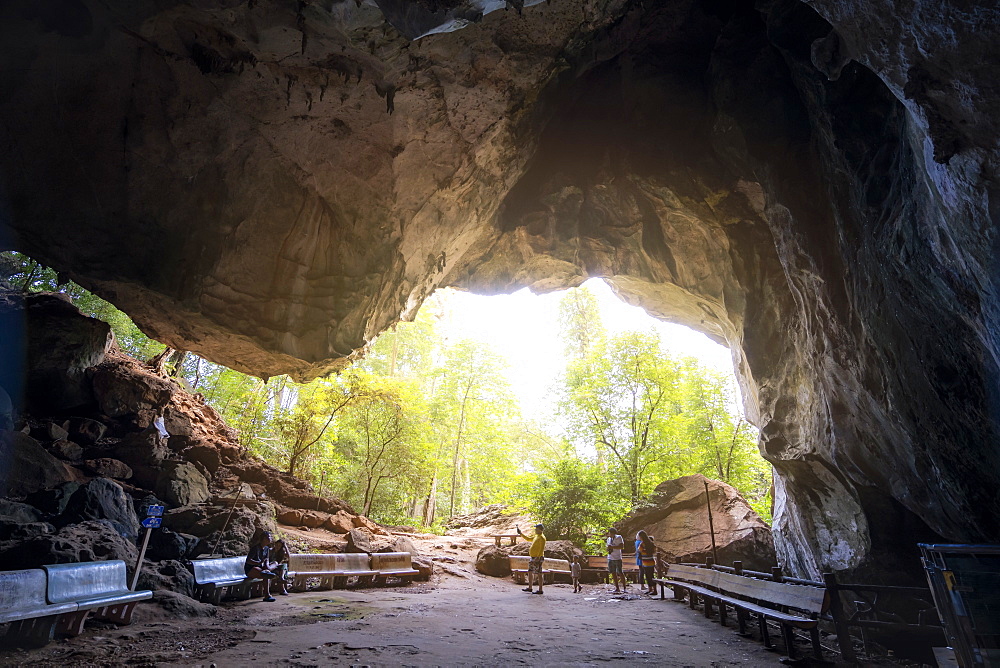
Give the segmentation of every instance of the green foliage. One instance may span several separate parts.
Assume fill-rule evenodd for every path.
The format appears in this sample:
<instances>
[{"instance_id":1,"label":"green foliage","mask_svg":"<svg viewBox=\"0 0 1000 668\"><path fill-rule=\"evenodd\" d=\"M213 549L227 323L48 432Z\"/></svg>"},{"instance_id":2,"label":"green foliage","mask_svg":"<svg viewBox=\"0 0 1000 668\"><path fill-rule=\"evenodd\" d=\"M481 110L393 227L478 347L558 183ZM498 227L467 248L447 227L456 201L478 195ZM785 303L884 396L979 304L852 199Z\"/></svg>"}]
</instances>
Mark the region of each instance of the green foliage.
<instances>
[{"instance_id":1,"label":"green foliage","mask_svg":"<svg viewBox=\"0 0 1000 668\"><path fill-rule=\"evenodd\" d=\"M609 526L628 511L628 505L612 490L613 481L599 465L576 458L566 458L552 463L544 468L530 494L530 508L535 517L541 518L546 526L546 534L555 539L568 539L581 546L603 535Z\"/></svg>"}]
</instances>

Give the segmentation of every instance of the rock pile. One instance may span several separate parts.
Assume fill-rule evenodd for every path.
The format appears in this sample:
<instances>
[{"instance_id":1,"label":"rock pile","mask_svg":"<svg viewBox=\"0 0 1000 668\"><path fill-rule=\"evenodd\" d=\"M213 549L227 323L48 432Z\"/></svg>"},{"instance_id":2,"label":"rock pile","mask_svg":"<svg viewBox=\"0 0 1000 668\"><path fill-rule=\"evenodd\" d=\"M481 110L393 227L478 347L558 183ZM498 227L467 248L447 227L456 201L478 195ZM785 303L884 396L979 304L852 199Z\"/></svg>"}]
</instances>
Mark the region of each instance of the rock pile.
<instances>
[{"instance_id":1,"label":"rock pile","mask_svg":"<svg viewBox=\"0 0 1000 668\"><path fill-rule=\"evenodd\" d=\"M662 482L654 491L649 505L636 509L617 524L628 546L639 530L646 530L655 540L659 549L665 552L670 561L697 562L703 563L707 557L712 556L712 542L705 496L705 483L707 483L711 502L716 548L720 565L730 565L735 560L742 560L746 569L767 571L777 564L771 530L750 507L734 487L696 474Z\"/></svg>"},{"instance_id":2,"label":"rock pile","mask_svg":"<svg viewBox=\"0 0 1000 668\"><path fill-rule=\"evenodd\" d=\"M338 499L318 497L307 483L277 470L250 456L239 446L238 436L205 401L118 350L106 324L85 316L58 294L0 294L0 320L24 319L28 352L23 377L10 368L0 368L0 381L15 399L13 406L4 390L0 409L0 569L29 568L45 564L122 558L133 569L141 530L139 522L149 504L166 505L162 529L153 532L139 582L145 588L175 592L155 599L187 614L203 609L176 597L192 594L192 580L182 561L204 554L244 555L254 534L283 524L305 527L323 527L340 534L385 535L385 531ZM162 438L152 424L157 410L163 410L169 438ZM14 409L19 403L26 408L18 414Z\"/></svg>"}]
</instances>

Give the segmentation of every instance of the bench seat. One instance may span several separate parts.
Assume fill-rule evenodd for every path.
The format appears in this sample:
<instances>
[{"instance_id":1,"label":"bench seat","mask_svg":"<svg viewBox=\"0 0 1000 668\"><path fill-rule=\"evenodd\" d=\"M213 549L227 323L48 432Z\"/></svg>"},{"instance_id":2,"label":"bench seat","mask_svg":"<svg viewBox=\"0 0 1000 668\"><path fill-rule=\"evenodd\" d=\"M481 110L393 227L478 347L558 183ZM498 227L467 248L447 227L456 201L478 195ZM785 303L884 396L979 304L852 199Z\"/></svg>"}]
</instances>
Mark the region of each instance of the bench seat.
<instances>
[{"instance_id":1,"label":"bench seat","mask_svg":"<svg viewBox=\"0 0 1000 668\"><path fill-rule=\"evenodd\" d=\"M681 600L687 595L690 607L695 608L698 596L703 600L705 617L711 617L713 605L718 608L720 623L726 625L727 605L736 611L741 634L746 632L746 617L752 616L757 618L762 639L767 647L771 647L766 621L770 619L779 623L788 656L794 659L793 628L809 631L815 657L822 660L818 629L819 617L829 608L829 596L825 588L757 579L707 568L681 565L670 565L666 576L653 580L660 588L660 598L664 598L665 588L669 585L673 590L675 599Z\"/></svg>"},{"instance_id":2,"label":"bench seat","mask_svg":"<svg viewBox=\"0 0 1000 668\"><path fill-rule=\"evenodd\" d=\"M408 552L390 552L386 553L372 553L371 558L371 567L377 571L376 581L385 582L389 576L408 581L420 574L418 570L412 568L412 555Z\"/></svg>"},{"instance_id":3,"label":"bench seat","mask_svg":"<svg viewBox=\"0 0 1000 668\"><path fill-rule=\"evenodd\" d=\"M320 582L319 589L329 589L340 586L346 586L348 578L357 577L362 584L373 582L379 572L371 567L369 555L362 553L338 553L316 554L299 553L290 555L288 573L293 579L292 588L296 591L306 591L308 578L318 578Z\"/></svg>"},{"instance_id":4,"label":"bench seat","mask_svg":"<svg viewBox=\"0 0 1000 668\"><path fill-rule=\"evenodd\" d=\"M224 558L196 559L191 562L195 583L196 598L204 602L219 604L223 596L228 591L232 595L236 592L240 592L242 598L248 598L254 594L254 590L260 588L262 594L263 580L259 578L251 578L246 576L244 571L245 557L226 557Z\"/></svg>"},{"instance_id":5,"label":"bench seat","mask_svg":"<svg viewBox=\"0 0 1000 668\"><path fill-rule=\"evenodd\" d=\"M106 619L118 624L130 624L136 602L153 598L150 590L130 591L126 581L126 567L123 560L109 561L59 564L43 566L47 580L47 599L51 604L72 603L77 606L77 611L60 616L56 631L74 635L81 633L88 614L91 610L96 617Z\"/></svg>"},{"instance_id":6,"label":"bench seat","mask_svg":"<svg viewBox=\"0 0 1000 668\"><path fill-rule=\"evenodd\" d=\"M59 615L76 612L79 606L74 602L68 602L52 604L47 602L47 579L45 571L40 568L0 572L0 624L9 624L5 640L11 644L33 647L43 646L53 639Z\"/></svg>"}]
</instances>

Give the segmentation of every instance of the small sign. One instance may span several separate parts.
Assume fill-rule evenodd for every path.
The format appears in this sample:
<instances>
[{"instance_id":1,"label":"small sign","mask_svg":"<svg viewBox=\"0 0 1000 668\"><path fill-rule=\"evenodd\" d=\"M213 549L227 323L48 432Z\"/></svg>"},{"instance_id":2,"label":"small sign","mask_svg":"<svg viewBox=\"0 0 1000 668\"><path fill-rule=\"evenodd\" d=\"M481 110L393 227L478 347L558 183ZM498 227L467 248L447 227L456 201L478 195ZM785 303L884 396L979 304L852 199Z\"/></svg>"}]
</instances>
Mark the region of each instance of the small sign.
<instances>
[{"instance_id":1,"label":"small sign","mask_svg":"<svg viewBox=\"0 0 1000 668\"><path fill-rule=\"evenodd\" d=\"M147 507L147 517L162 517L164 509L164 505L151 505Z\"/></svg>"},{"instance_id":2,"label":"small sign","mask_svg":"<svg viewBox=\"0 0 1000 668\"><path fill-rule=\"evenodd\" d=\"M141 523L142 527L150 529L159 528L162 522L162 517L148 517L143 519Z\"/></svg>"}]
</instances>

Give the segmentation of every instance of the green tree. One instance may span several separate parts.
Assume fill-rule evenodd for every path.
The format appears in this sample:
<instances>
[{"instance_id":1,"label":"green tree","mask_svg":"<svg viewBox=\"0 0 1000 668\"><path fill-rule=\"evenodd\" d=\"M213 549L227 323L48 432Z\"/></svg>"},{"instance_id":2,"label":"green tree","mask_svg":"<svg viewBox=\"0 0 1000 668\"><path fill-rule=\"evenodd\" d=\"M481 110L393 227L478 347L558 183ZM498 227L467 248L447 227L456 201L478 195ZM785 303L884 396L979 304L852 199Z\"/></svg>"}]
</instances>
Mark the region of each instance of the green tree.
<instances>
[{"instance_id":1,"label":"green tree","mask_svg":"<svg viewBox=\"0 0 1000 668\"><path fill-rule=\"evenodd\" d=\"M609 487L607 476L598 465L573 457L568 457L553 462L545 467L539 475L530 496L530 508L534 516L545 522L547 535L553 538L570 540L579 546L602 535L611 524L626 513L628 508Z\"/></svg>"}]
</instances>

